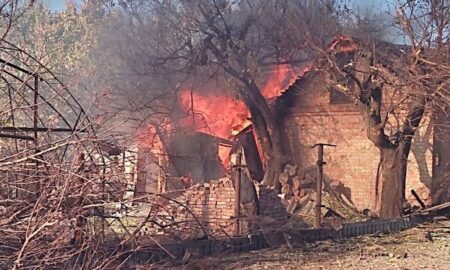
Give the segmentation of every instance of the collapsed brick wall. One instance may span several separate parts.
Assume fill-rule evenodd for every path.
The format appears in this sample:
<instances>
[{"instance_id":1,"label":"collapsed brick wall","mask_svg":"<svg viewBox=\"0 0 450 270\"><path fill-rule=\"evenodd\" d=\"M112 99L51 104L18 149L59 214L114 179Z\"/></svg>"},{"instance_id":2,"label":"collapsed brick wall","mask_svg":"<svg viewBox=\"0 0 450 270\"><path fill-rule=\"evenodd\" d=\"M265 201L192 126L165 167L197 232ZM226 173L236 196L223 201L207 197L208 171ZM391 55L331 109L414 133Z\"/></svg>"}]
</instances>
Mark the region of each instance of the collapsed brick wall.
<instances>
[{"instance_id":1,"label":"collapsed brick wall","mask_svg":"<svg viewBox=\"0 0 450 270\"><path fill-rule=\"evenodd\" d=\"M185 204L190 211L177 207L176 209L177 213L173 213L179 221L183 220L187 221L183 229L191 236L201 236L202 230L194 218L193 215L200 221L203 227L209 235L216 236L234 235L236 218L235 209L235 192L232 180L228 178L221 179L212 181L208 183L195 185L191 187L175 199ZM262 220L267 223L280 225L286 223L287 215L285 209L280 199L274 191L258 184L256 186L261 212L259 217L253 217L249 218L245 217L241 217L241 233L249 233L249 222L259 222Z\"/></svg>"}]
</instances>

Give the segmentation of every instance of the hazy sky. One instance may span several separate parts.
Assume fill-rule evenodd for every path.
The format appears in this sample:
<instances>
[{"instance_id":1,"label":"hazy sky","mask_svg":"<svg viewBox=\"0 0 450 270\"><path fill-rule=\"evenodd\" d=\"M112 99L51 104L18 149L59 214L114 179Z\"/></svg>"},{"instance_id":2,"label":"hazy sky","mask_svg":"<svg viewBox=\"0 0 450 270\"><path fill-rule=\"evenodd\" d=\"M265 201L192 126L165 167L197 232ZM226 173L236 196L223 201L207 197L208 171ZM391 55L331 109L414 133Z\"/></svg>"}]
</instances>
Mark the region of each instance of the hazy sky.
<instances>
[{"instance_id":1,"label":"hazy sky","mask_svg":"<svg viewBox=\"0 0 450 270\"><path fill-rule=\"evenodd\" d=\"M45 4L49 6L51 8L57 10L63 9L64 8L66 4L66 0L43 0Z\"/></svg>"},{"instance_id":2,"label":"hazy sky","mask_svg":"<svg viewBox=\"0 0 450 270\"><path fill-rule=\"evenodd\" d=\"M395 0L343 0L348 2L350 8L355 8L359 9L361 14L370 13L375 16L370 16L373 18L378 18L377 14L384 13L391 11L392 13ZM64 9L68 0L43 0L45 4L49 7L54 10L60 10ZM388 36L392 36L389 41L396 43L403 43L405 42L403 37L400 37L396 34L392 34L393 32ZM380 20L385 20L388 16L379 16ZM83 0L70 0L79 3L83 2Z\"/></svg>"},{"instance_id":3,"label":"hazy sky","mask_svg":"<svg viewBox=\"0 0 450 270\"><path fill-rule=\"evenodd\" d=\"M388 8L386 7L393 4L392 3L395 1L389 0L354 0L352 1L356 6L370 8L374 8L379 10L383 10Z\"/></svg>"},{"instance_id":4,"label":"hazy sky","mask_svg":"<svg viewBox=\"0 0 450 270\"><path fill-rule=\"evenodd\" d=\"M350 0L353 4L359 7L363 8L367 8L377 10L386 10L388 5L393 2L395 1L392 0ZM65 7L67 0L44 0L44 4L45 3L51 8L57 10L63 9ZM82 2L82 0L74 0L77 2Z\"/></svg>"}]
</instances>

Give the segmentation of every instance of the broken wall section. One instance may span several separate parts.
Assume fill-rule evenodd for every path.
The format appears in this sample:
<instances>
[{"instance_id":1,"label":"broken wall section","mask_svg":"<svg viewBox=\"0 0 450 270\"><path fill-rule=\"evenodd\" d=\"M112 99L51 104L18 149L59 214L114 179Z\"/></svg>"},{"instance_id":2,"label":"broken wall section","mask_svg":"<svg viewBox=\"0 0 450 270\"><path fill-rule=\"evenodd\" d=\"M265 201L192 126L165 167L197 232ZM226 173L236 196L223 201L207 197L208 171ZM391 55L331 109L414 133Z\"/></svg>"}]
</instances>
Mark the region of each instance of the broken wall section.
<instances>
[{"instance_id":1,"label":"broken wall section","mask_svg":"<svg viewBox=\"0 0 450 270\"><path fill-rule=\"evenodd\" d=\"M209 183L194 185L176 199L183 202L192 213L188 213L184 210L180 209L178 211L182 210L182 213L177 213L178 217L184 216L188 224L194 225L196 222L192 214L199 220L208 234L214 237L218 237L235 235L236 214L235 209L235 192L232 180L228 178L221 179L212 181ZM249 227L251 222L253 228L263 229L266 226L280 226L287 221L287 216L285 208L280 199L274 191L256 183L256 189L260 206L260 216L256 217L250 217L245 214L245 207L241 206L242 212L241 211L240 227L241 234L250 233ZM195 226L184 227L189 230L186 234L196 237L201 236L202 230L198 224Z\"/></svg>"}]
</instances>

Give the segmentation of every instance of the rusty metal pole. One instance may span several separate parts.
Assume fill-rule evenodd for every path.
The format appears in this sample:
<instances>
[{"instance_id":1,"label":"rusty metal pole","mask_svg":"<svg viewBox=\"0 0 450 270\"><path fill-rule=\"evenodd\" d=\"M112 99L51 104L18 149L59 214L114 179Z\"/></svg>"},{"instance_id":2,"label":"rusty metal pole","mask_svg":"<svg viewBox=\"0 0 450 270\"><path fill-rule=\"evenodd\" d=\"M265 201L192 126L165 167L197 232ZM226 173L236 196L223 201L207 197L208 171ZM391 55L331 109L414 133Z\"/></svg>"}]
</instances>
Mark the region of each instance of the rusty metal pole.
<instances>
[{"instance_id":1,"label":"rusty metal pole","mask_svg":"<svg viewBox=\"0 0 450 270\"><path fill-rule=\"evenodd\" d=\"M241 188L241 153L237 151L236 156L236 162L235 169L236 167L235 182L235 218L236 216L235 231L236 235L240 235L240 212Z\"/></svg>"},{"instance_id":2,"label":"rusty metal pole","mask_svg":"<svg viewBox=\"0 0 450 270\"><path fill-rule=\"evenodd\" d=\"M38 107L39 87L39 77L38 75L34 75L34 93L33 112L33 125L34 137L36 148L38 144L37 140L38 138Z\"/></svg>"},{"instance_id":3,"label":"rusty metal pole","mask_svg":"<svg viewBox=\"0 0 450 270\"><path fill-rule=\"evenodd\" d=\"M426 207L426 206L414 189L412 189L411 192L412 194L420 205L421 207L421 209L425 209Z\"/></svg>"},{"instance_id":4,"label":"rusty metal pole","mask_svg":"<svg viewBox=\"0 0 450 270\"><path fill-rule=\"evenodd\" d=\"M321 143L318 148L317 169L317 176L316 191L316 195L315 216L315 225L318 229L321 225L321 215L322 195L322 188L323 168L323 146Z\"/></svg>"},{"instance_id":5,"label":"rusty metal pole","mask_svg":"<svg viewBox=\"0 0 450 270\"><path fill-rule=\"evenodd\" d=\"M33 108L33 120L34 142L35 148L34 152L37 153L39 152L38 145L39 145L38 140L38 108L39 86L39 77L38 75L34 75L34 96L32 110ZM42 190L40 179L38 178L39 172L39 163L37 158L35 161L36 177L38 180L37 189L37 195L39 196L41 192L41 188Z\"/></svg>"},{"instance_id":6,"label":"rusty metal pole","mask_svg":"<svg viewBox=\"0 0 450 270\"><path fill-rule=\"evenodd\" d=\"M317 228L321 227L322 219L321 213L322 201L322 193L323 171L323 165L326 164L323 160L323 150L324 146L327 146L336 147L336 145L322 143L318 143L311 147L312 148L318 147L317 168L316 190L316 194L315 215L315 227Z\"/></svg>"}]
</instances>

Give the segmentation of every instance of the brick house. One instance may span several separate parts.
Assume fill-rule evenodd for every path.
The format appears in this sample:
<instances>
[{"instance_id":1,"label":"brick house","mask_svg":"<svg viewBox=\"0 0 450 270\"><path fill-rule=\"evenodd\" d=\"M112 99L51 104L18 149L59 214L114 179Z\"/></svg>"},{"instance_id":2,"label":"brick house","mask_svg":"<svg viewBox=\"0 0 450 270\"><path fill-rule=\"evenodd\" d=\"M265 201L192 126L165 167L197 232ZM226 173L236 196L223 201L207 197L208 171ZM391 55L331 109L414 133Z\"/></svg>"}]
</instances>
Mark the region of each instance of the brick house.
<instances>
[{"instance_id":1,"label":"brick house","mask_svg":"<svg viewBox=\"0 0 450 270\"><path fill-rule=\"evenodd\" d=\"M271 102L276 116L281 125L283 150L290 156L301 171L314 171L317 155L316 150L309 147L317 143L330 143L338 146L334 148L326 148L324 173L326 178L338 181L351 191L351 202L359 209L374 209L376 178L380 162L380 152L367 137L363 118L352 100L339 90L330 88L326 81L324 72L314 69L300 77L277 98ZM450 201L450 131L450 118L443 115L433 115L429 112L424 116L418 129L415 133L409 158L405 194L408 201L417 204L410 192L413 188L427 204L435 204ZM202 183L219 178L219 171L205 175L205 164L215 164L220 141L206 139L206 135L181 138L182 147L176 151L177 155L183 156L192 155L208 155L194 158L194 162L183 160L183 172L179 172L177 177L194 172L192 176L199 179L196 183ZM407 51L408 47L380 42L377 53L382 56L383 65L389 66L390 59L394 59ZM403 108L398 107L398 118L390 121L402 121L401 117ZM347 64L349 59L342 57L337 60ZM194 137L202 138L202 143L194 143ZM338 46L341 41L348 41L344 39L337 42L333 42L332 46ZM256 151L245 150L257 157ZM187 141L191 142L188 148L183 143ZM255 181L263 177L256 177L252 175ZM387 100L389 95L382 95Z\"/></svg>"},{"instance_id":2,"label":"brick house","mask_svg":"<svg viewBox=\"0 0 450 270\"><path fill-rule=\"evenodd\" d=\"M323 82L322 74L316 70L307 73L292 84L275 102L275 111L284 116L279 118L282 123L284 150L293 157L293 161L301 170L315 165L318 150L309 148L316 143L330 143L338 146L334 148L326 148L324 159L326 163L324 167L324 174L333 180L338 180L351 190L351 199L358 209L373 208L375 200L375 185L377 170L379 163L379 151L367 137L363 119L356 106L345 94L336 90L330 90ZM406 197L408 201L416 203L409 190L414 189L428 204L441 202L448 199L448 190L444 198L438 197L442 190L442 186L450 181L444 176L450 171L450 147L445 138L450 139L449 132L444 125L436 125L446 122L426 115L414 137L411 151L408 162ZM446 184L445 189L450 185Z\"/></svg>"}]
</instances>

